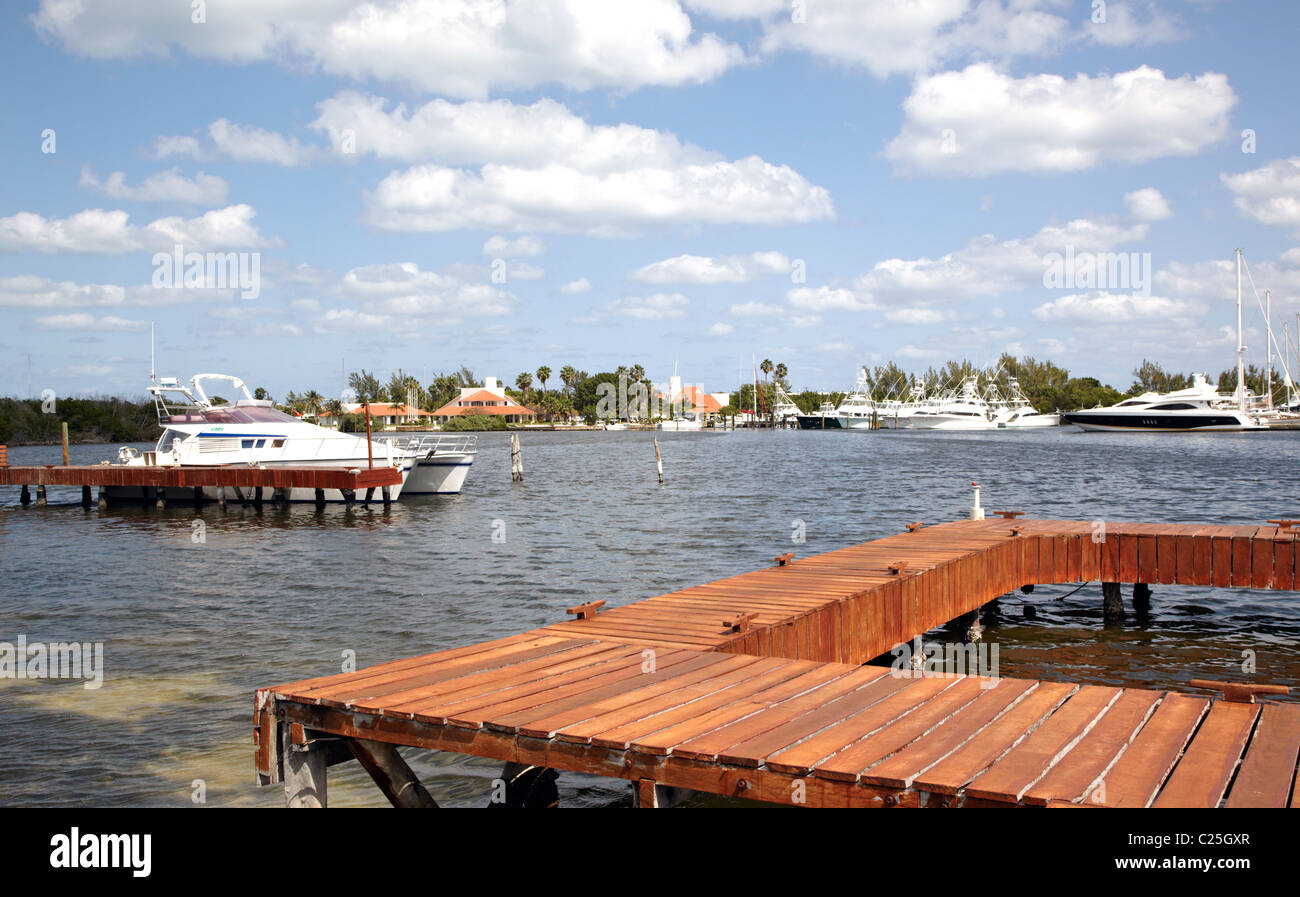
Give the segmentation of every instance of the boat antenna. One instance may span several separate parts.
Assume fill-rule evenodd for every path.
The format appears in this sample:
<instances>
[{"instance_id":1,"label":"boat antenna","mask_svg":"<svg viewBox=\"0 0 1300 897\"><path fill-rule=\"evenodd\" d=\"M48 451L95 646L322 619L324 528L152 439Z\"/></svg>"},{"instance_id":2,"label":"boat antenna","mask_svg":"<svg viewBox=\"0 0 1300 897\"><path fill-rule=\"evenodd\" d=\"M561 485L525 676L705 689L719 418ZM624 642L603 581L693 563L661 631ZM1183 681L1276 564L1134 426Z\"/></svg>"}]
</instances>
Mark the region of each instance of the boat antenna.
<instances>
[{"instance_id":1,"label":"boat antenna","mask_svg":"<svg viewBox=\"0 0 1300 897\"><path fill-rule=\"evenodd\" d=\"M1242 251L1238 247L1235 251L1236 259L1237 318L1238 341L1237 380L1236 397L1239 411L1245 411L1245 381L1244 358L1245 349L1242 319L1242 281L1241 277Z\"/></svg>"},{"instance_id":2,"label":"boat antenna","mask_svg":"<svg viewBox=\"0 0 1300 897\"><path fill-rule=\"evenodd\" d=\"M151 321L151 354L150 377L151 383L156 383L155 346L155 323Z\"/></svg>"}]
</instances>

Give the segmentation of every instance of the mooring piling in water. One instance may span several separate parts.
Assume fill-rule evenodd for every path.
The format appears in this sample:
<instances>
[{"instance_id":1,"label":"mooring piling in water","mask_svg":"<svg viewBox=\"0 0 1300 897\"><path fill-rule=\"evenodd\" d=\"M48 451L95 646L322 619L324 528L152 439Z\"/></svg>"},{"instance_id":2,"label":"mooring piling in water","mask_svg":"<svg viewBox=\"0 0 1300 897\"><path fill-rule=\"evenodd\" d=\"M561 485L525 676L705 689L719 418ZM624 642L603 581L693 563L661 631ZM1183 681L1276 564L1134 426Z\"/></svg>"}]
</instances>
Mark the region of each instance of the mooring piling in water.
<instances>
[{"instance_id":1,"label":"mooring piling in water","mask_svg":"<svg viewBox=\"0 0 1300 897\"><path fill-rule=\"evenodd\" d=\"M658 479L658 483L662 486L664 481L663 474L662 458L657 436L654 439L654 447Z\"/></svg>"},{"instance_id":2,"label":"mooring piling in water","mask_svg":"<svg viewBox=\"0 0 1300 897\"><path fill-rule=\"evenodd\" d=\"M512 432L510 440L511 452L511 466L512 482L519 483L523 483L524 475L521 450L519 439L517 432Z\"/></svg>"},{"instance_id":3,"label":"mooring piling in water","mask_svg":"<svg viewBox=\"0 0 1300 897\"><path fill-rule=\"evenodd\" d=\"M462 753L537 769L540 778L562 770L629 779L640 807L664 806L667 787L804 806L1294 806L1295 754L1300 743L1300 704L1251 704L1256 695L1278 693L1282 685L1224 689L1223 700L1169 691L1005 678L977 663L974 672L932 671L915 656L889 667L862 665L1026 584L1102 581L1109 595L1125 582L1294 590L1298 586L1294 535L1275 527L1109 524L1105 541L1094 541L1091 521L993 520L940 524L612 608L592 602L569 609L577 617L505 638L260 690L255 697L255 763L262 784L284 781L289 805L324 804L326 767L356 757L337 748L355 740ZM391 803L404 773L367 768ZM993 653L997 644L965 648ZM300 755L318 750L314 766Z\"/></svg>"}]
</instances>

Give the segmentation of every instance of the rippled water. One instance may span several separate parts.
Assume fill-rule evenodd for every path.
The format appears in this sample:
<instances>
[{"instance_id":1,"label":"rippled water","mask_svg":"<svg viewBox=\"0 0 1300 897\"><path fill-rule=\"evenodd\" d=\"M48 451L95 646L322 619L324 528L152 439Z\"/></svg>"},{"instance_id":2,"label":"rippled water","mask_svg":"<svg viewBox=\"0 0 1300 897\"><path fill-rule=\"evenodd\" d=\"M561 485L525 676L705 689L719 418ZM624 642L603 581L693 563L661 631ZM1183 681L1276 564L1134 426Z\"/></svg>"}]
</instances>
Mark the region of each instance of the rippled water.
<instances>
[{"instance_id":1,"label":"rippled water","mask_svg":"<svg viewBox=\"0 0 1300 897\"><path fill-rule=\"evenodd\" d=\"M106 678L99 691L71 682L0 680L0 803L8 805L190 805L195 780L204 780L208 804L279 806L283 792L252 785L252 696L254 688L339 671L343 652L354 651L360 666L510 634L564 618L564 607L597 597L617 605L763 566L784 549L807 555L898 532L907 521L941 522L966 515L972 478L982 483L985 508L1020 508L1032 516L1170 522L1249 523L1300 515L1293 497L1300 433L1185 435L1099 434L1065 429L1043 432L934 433L798 431L662 434L666 485L657 485L651 434L638 432L523 433L526 482L512 485L505 434L480 436L480 454L462 495L403 499L390 510L296 507L289 510L80 509L77 490L51 490L50 508L20 508L17 487L0 488L0 641L104 641ZM1300 686L1300 613L1292 594L1155 585L1150 621L1102 629L1099 585L1047 587L1008 597L986 622L986 640L999 643L1000 674L1161 688L1198 676L1239 676L1243 650L1256 652L1259 680ZM484 805L499 763L426 751L411 758L435 797L446 805ZM627 784L565 773L560 779L563 806L628 803ZM355 763L330 772L331 804L380 805L384 800ZM10 463L58 463L58 447L11 448ZM77 446L73 462L112 458L116 446ZM807 544L790 546L799 520L805 523ZM206 542L194 542L194 520L204 521ZM1037 619L1024 619L1024 604L1036 606Z\"/></svg>"}]
</instances>

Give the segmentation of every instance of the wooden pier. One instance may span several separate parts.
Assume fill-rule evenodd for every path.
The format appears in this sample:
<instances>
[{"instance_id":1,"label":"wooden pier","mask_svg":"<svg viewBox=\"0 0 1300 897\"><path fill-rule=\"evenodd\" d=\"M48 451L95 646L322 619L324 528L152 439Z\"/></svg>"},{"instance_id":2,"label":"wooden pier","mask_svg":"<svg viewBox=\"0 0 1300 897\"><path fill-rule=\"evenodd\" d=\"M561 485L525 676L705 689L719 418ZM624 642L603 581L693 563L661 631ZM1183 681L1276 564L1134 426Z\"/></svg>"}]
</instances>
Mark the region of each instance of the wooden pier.
<instances>
[{"instance_id":1,"label":"wooden pier","mask_svg":"<svg viewBox=\"0 0 1300 897\"><path fill-rule=\"evenodd\" d=\"M1254 704L1255 696L1286 689L1210 682L1224 697L925 671L863 664L1018 587L1042 583L1159 583L1292 590L1297 582L1295 538L1288 520L1261 526L1211 526L993 519L908 527L908 532L808 558L778 557L776 566L607 610L600 601L570 609L574 619L498 640L257 691L255 717L257 772L262 783L284 782L289 805L325 805L327 766L358 758L394 804L429 806L432 801L394 748L401 745L459 752L521 765L626 778L635 783L640 806L658 806L672 788L807 806L1297 806L1300 704Z\"/></svg>"},{"instance_id":2,"label":"wooden pier","mask_svg":"<svg viewBox=\"0 0 1300 897\"><path fill-rule=\"evenodd\" d=\"M364 492L368 496L378 489L387 503L389 489L402 483L402 471L390 466L367 468L319 467L268 467L244 465L191 466L102 464L96 465L47 465L9 466L5 446L0 446L0 485L22 486L22 504L30 503L30 489L35 486L38 506L45 503L46 488L50 486L82 487L82 504L90 504L92 487L99 487L101 503L107 489L138 488L140 501L151 502L161 501L167 490L182 490L202 502L202 489L218 489L218 501L224 504L224 489L244 500L261 505L264 489L271 497L287 495L291 489L311 490L322 504L325 490L338 490L346 496Z\"/></svg>"}]
</instances>

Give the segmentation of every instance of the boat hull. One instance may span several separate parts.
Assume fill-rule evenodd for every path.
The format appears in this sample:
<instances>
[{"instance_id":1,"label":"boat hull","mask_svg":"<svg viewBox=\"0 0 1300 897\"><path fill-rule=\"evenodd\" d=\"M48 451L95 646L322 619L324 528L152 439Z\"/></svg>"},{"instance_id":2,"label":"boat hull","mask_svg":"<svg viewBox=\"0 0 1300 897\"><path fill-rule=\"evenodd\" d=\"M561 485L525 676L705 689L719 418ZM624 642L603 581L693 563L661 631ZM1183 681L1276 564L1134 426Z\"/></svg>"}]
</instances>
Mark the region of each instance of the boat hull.
<instances>
[{"instance_id":1,"label":"boat hull","mask_svg":"<svg viewBox=\"0 0 1300 897\"><path fill-rule=\"evenodd\" d=\"M408 495L455 494L461 491L474 459L474 455L443 455L419 460L411 472L403 488L403 492Z\"/></svg>"},{"instance_id":2,"label":"boat hull","mask_svg":"<svg viewBox=\"0 0 1300 897\"><path fill-rule=\"evenodd\" d=\"M1065 420L1087 431L1130 432L1134 431L1157 432L1223 432L1268 429L1248 422L1231 413L1210 412L1182 415L1120 414L1103 412L1073 412L1062 415Z\"/></svg>"},{"instance_id":3,"label":"boat hull","mask_svg":"<svg viewBox=\"0 0 1300 897\"><path fill-rule=\"evenodd\" d=\"M839 417L815 415L798 415L797 419L800 428L805 430L822 429L848 429L848 421Z\"/></svg>"}]
</instances>

